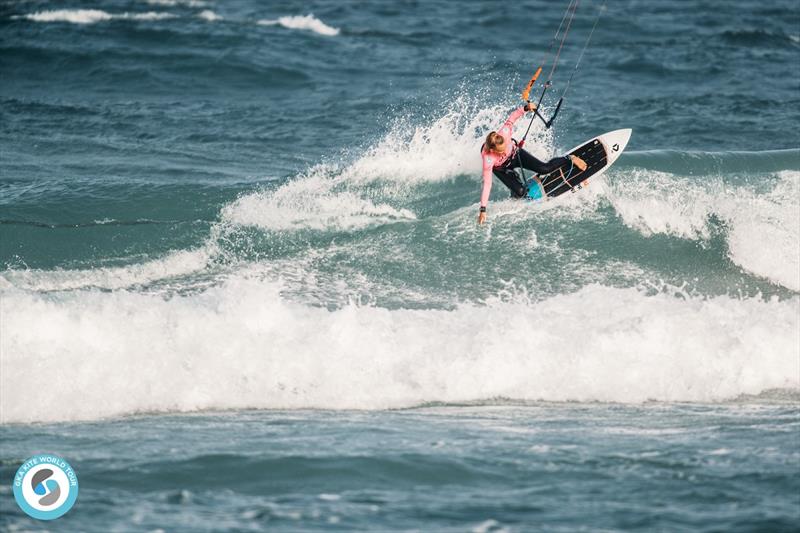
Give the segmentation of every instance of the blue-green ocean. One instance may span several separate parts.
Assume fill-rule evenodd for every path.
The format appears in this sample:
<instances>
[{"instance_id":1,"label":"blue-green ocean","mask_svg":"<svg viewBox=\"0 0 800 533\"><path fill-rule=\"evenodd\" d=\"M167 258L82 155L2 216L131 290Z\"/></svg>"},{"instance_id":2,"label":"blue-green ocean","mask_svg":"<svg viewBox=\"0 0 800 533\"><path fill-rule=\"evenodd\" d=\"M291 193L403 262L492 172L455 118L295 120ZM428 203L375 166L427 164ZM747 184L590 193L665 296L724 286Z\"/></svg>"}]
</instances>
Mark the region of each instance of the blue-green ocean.
<instances>
[{"instance_id":1,"label":"blue-green ocean","mask_svg":"<svg viewBox=\"0 0 800 533\"><path fill-rule=\"evenodd\" d=\"M544 160L608 130L633 128L627 150L604 176L579 192L539 204L512 200L495 179L487 225L477 226L482 140L520 101L520 92L544 56L568 2L256 0L1 0L0 5L0 531L675 531L795 531L800 520L800 8L795 0L633 0L581 1L543 109L552 112L600 10L603 14L552 130L536 122L525 147ZM12 479L25 458L44 451L67 458L80 479L80 495L72 511L50 523L28 518L13 500Z\"/></svg>"}]
</instances>

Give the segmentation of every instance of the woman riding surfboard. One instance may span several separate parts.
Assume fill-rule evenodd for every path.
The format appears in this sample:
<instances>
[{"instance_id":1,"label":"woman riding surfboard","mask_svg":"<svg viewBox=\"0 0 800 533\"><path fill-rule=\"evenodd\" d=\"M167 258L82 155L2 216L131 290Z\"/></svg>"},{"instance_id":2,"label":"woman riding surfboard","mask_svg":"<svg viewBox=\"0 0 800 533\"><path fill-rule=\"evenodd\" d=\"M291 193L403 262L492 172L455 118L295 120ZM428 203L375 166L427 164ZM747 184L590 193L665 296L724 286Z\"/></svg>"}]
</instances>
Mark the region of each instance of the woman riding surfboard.
<instances>
[{"instance_id":1,"label":"woman riding surfboard","mask_svg":"<svg viewBox=\"0 0 800 533\"><path fill-rule=\"evenodd\" d=\"M528 184L523 183L515 169L521 167L532 171L538 174L547 174L566 164L571 160L573 165L580 170L586 170L586 163L579 157L574 155L554 158L545 163L541 161L519 146L511 137L514 123L527 112L535 112L537 104L528 103L514 110L499 130L490 132L487 136L481 152L483 171L483 186L480 201L480 211L478 219L478 224L484 224L487 215L486 210L492 184L492 174L496 175L511 192L513 198L522 198L528 195Z\"/></svg>"}]
</instances>

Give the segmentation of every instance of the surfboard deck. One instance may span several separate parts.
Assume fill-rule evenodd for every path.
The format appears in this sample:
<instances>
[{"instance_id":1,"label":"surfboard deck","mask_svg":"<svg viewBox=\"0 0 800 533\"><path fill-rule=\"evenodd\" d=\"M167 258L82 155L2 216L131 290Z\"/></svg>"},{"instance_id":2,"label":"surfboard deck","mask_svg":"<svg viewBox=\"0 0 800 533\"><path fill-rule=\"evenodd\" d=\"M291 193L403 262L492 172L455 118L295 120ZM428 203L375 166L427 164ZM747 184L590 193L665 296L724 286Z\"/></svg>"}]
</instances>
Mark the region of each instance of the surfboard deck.
<instances>
[{"instance_id":1,"label":"surfboard deck","mask_svg":"<svg viewBox=\"0 0 800 533\"><path fill-rule=\"evenodd\" d=\"M567 192L573 192L589 185L589 179L598 177L610 167L624 150L632 133L632 129L621 129L606 133L583 143L569 151L566 155L575 155L583 159L587 164L587 170L581 171L570 163L565 164L549 174L540 175L530 180L530 184L528 197L533 200L542 200L546 198L555 198Z\"/></svg>"}]
</instances>

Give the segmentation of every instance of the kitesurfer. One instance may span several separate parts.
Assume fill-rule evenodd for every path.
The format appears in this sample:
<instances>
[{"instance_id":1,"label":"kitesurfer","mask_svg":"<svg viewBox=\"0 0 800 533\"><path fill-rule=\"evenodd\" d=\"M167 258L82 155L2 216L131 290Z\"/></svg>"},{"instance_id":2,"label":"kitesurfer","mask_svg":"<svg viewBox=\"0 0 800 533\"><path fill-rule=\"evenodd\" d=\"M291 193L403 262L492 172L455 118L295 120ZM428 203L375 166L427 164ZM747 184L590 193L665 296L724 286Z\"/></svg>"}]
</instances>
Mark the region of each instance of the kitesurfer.
<instances>
[{"instance_id":1,"label":"kitesurfer","mask_svg":"<svg viewBox=\"0 0 800 533\"><path fill-rule=\"evenodd\" d=\"M480 201L479 225L486 221L486 209L492 185L492 174L496 175L509 190L514 198L521 198L528 195L528 187L514 169L522 167L538 174L547 174L570 162L581 171L586 169L586 163L579 157L572 155L565 157L556 157L544 163L519 146L511 137L514 123L527 112L534 112L537 104L527 103L513 112L498 131L493 131L488 134L481 150L481 154L483 165L483 186Z\"/></svg>"}]
</instances>

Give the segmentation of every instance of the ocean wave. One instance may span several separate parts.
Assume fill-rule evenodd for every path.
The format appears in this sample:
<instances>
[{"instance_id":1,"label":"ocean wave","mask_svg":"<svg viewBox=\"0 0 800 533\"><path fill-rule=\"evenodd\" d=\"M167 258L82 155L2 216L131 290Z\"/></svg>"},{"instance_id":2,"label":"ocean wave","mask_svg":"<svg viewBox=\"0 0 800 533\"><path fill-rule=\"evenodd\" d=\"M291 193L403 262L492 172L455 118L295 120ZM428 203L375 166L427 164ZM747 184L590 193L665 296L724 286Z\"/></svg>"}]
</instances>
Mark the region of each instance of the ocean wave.
<instances>
[{"instance_id":1,"label":"ocean wave","mask_svg":"<svg viewBox=\"0 0 800 533\"><path fill-rule=\"evenodd\" d=\"M335 36L340 33L340 29L328 25L316 17L312 13L304 16L299 15L295 16L284 16L274 20L270 19L263 19L258 21L258 24L267 26L278 25L288 29L311 31L318 34L328 36Z\"/></svg>"},{"instance_id":2,"label":"ocean wave","mask_svg":"<svg viewBox=\"0 0 800 533\"><path fill-rule=\"evenodd\" d=\"M478 109L475 113L457 107L419 127L407 118L399 118L386 134L358 152L354 160L340 164L321 164L275 188L247 194L221 209L221 219L227 223L257 226L267 230L356 229L416 218L414 212L403 205L408 199L408 195L416 186L452 181L456 176L467 174L475 175L477 185L481 170L478 154L485 132L503 120L508 110L500 106ZM549 158L552 151L552 132L535 123L525 148L541 158ZM517 129L520 137L527 124L519 121Z\"/></svg>"},{"instance_id":3,"label":"ocean wave","mask_svg":"<svg viewBox=\"0 0 800 533\"><path fill-rule=\"evenodd\" d=\"M50 270L28 269L9 269L0 273L0 291L9 290L20 290L44 293L56 291L68 291L92 288L107 290L126 289L207 270L215 257L220 253L215 241L209 240L205 245L196 249L178 250L168 253L164 257L130 265L113 267L97 267L85 270L75 269L58 269Z\"/></svg>"},{"instance_id":4,"label":"ocean wave","mask_svg":"<svg viewBox=\"0 0 800 533\"><path fill-rule=\"evenodd\" d=\"M708 176L730 174L772 173L784 170L800 170L800 148L779 150L759 151L728 151L720 152L667 150L625 151L624 156L625 165L656 170L686 176Z\"/></svg>"},{"instance_id":5,"label":"ocean wave","mask_svg":"<svg viewBox=\"0 0 800 533\"><path fill-rule=\"evenodd\" d=\"M147 3L151 5L168 6L172 7L173 6L202 7L205 7L209 5L209 2L201 0L146 0L146 4Z\"/></svg>"},{"instance_id":6,"label":"ocean wave","mask_svg":"<svg viewBox=\"0 0 800 533\"><path fill-rule=\"evenodd\" d=\"M67 22L75 24L89 24L116 19L140 20L144 21L157 20L162 20L177 17L174 14L162 12L129 13L113 14L101 10L93 9L63 9L59 10L43 11L25 15L27 19L38 22Z\"/></svg>"},{"instance_id":7,"label":"ocean wave","mask_svg":"<svg viewBox=\"0 0 800 533\"><path fill-rule=\"evenodd\" d=\"M728 235L729 256L732 261L746 270L758 276L764 277L794 291L800 291L800 172L786 171L780 173L781 180L773 190L764 195L754 195L744 199L729 210L722 212L731 226Z\"/></svg>"},{"instance_id":8,"label":"ocean wave","mask_svg":"<svg viewBox=\"0 0 800 533\"><path fill-rule=\"evenodd\" d=\"M223 17L217 14L211 10L202 10L198 15L198 17L210 22L218 21L223 19Z\"/></svg>"},{"instance_id":9,"label":"ocean wave","mask_svg":"<svg viewBox=\"0 0 800 533\"><path fill-rule=\"evenodd\" d=\"M497 203L492 210L500 221L509 209L517 224L524 224L527 216L543 214L551 218L570 214L587 221L608 201L623 223L646 237L659 234L707 243L714 235L720 221L729 260L753 275L794 291L800 291L799 171L790 169L800 167L800 149L766 152L695 152L659 151L625 154L615 167L606 186L592 187L574 197L521 210L510 202ZM244 195L221 210L221 219L225 224L253 226L269 231L315 230L348 231L421 218L412 201L419 194L432 194L430 187L466 175L475 177L476 191L480 172L478 153L484 132L503 118L504 111L500 107L465 111L455 110L421 125L402 118L391 126L390 131L348 164L321 165L276 187ZM526 148L544 160L553 154L552 132L536 125ZM454 231L462 226L458 220L447 220L448 227Z\"/></svg>"},{"instance_id":10,"label":"ocean wave","mask_svg":"<svg viewBox=\"0 0 800 533\"><path fill-rule=\"evenodd\" d=\"M800 43L800 39L795 35L788 35L780 31L770 31L762 29L754 30L729 30L721 33L721 37L727 44L739 46L745 46L782 47L797 48Z\"/></svg>"},{"instance_id":11,"label":"ocean wave","mask_svg":"<svg viewBox=\"0 0 800 533\"><path fill-rule=\"evenodd\" d=\"M777 173L771 190L764 192L741 186L734 187L710 176L699 181L663 172L633 169L608 184L607 197L624 223L645 235L662 234L693 240L709 240L712 232L712 221L714 216L724 222L730 260L751 273L795 291L800 291L800 171L785 170Z\"/></svg>"},{"instance_id":12,"label":"ocean wave","mask_svg":"<svg viewBox=\"0 0 800 533\"><path fill-rule=\"evenodd\" d=\"M94 419L140 412L241 408L283 408L377 409L409 407L433 402L456 403L502 397L525 401L593 401L635 403L647 401L720 401L777 389L797 389L800 385L797 366L798 297L787 300L680 297L593 285L539 302L498 299L483 305L463 305L451 311L376 308L351 305L333 311L283 300L277 283L235 277L199 294L168 297L124 291L81 291L50 296L10 290L2 298L0 399L3 423ZM504 318L514 315L515 333L524 325L524 334L510 334ZM59 380L37 369L58 367ZM48 389L48 394L30 395L26 391Z\"/></svg>"},{"instance_id":13,"label":"ocean wave","mask_svg":"<svg viewBox=\"0 0 800 533\"><path fill-rule=\"evenodd\" d=\"M589 286L574 294L557 296L538 303L496 301L484 306L464 305L452 311L385 309L351 305L335 311L289 303L280 297L280 286L264 281L233 279L202 294L169 298L123 291L109 293L82 291L53 297L13 291L2 298L2 419L3 423L94 419L140 412L241 408L282 408L377 409L408 407L433 402L455 403L500 397L520 400L637 402L656 401L717 401L777 389L796 389L800 384L797 369L798 298L782 301L720 297L708 299L679 298L664 294L648 296L636 290ZM525 335L510 335L501 317L511 316L526 327ZM59 368L59 380L35 370L55 366ZM25 391L46 389L47 395L25 395ZM580 336L563 324L580 324Z\"/></svg>"},{"instance_id":14,"label":"ocean wave","mask_svg":"<svg viewBox=\"0 0 800 533\"><path fill-rule=\"evenodd\" d=\"M222 209L221 216L226 223L253 226L274 231L304 229L331 231L351 230L400 221L417 219L411 210L392 206L386 203L378 203L351 191L335 190L334 180L318 167L311 175L296 179L274 190L269 190L245 195Z\"/></svg>"}]
</instances>

